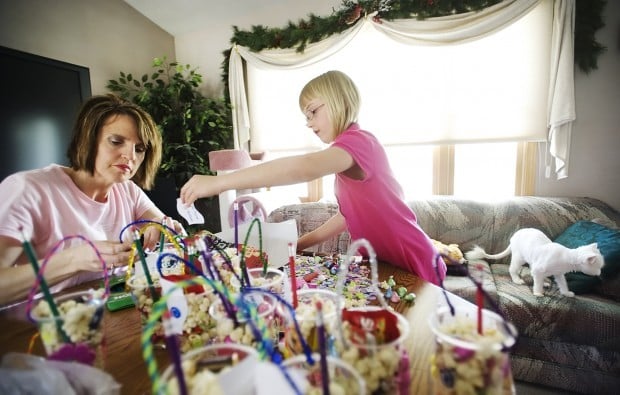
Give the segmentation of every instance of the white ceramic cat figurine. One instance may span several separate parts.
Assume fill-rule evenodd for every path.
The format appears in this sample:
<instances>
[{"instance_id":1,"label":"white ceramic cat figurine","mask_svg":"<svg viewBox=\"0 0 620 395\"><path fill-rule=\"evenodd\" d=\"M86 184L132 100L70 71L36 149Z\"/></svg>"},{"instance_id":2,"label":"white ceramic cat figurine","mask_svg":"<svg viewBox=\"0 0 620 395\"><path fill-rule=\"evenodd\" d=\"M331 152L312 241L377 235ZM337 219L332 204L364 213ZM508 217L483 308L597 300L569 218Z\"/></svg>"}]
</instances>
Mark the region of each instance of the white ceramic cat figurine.
<instances>
[{"instance_id":1,"label":"white ceramic cat figurine","mask_svg":"<svg viewBox=\"0 0 620 395\"><path fill-rule=\"evenodd\" d=\"M512 254L509 270L513 282L517 284L525 284L520 275L521 268L525 263L529 264L533 282L533 294L537 296L543 296L544 279L553 275L562 295L573 297L574 293L569 290L564 274L568 272L578 271L593 276L599 276L604 263L604 259L595 243L572 249L551 241L542 231L532 228L519 229L511 238L509 246L502 252L494 255L488 254L481 247L477 246L465 254L467 259L471 260L478 259L500 259Z\"/></svg>"}]
</instances>

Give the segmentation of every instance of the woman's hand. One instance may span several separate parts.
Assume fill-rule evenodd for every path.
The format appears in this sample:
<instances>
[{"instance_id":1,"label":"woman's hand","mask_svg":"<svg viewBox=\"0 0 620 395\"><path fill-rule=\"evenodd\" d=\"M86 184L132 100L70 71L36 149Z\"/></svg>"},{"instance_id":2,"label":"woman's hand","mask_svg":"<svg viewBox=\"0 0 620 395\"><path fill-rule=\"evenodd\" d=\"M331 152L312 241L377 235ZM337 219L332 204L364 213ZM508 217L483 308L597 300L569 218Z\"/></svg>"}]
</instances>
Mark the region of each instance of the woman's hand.
<instances>
[{"instance_id":1,"label":"woman's hand","mask_svg":"<svg viewBox=\"0 0 620 395\"><path fill-rule=\"evenodd\" d=\"M186 182L184 186L181 188L180 195L181 200L184 205L189 206L194 203L194 201L200 198L212 196L219 194L219 189L217 183L218 176L194 175L190 180Z\"/></svg>"},{"instance_id":2,"label":"woman's hand","mask_svg":"<svg viewBox=\"0 0 620 395\"><path fill-rule=\"evenodd\" d=\"M99 272L103 271L103 266L95 250L88 243L84 243L58 252L54 257L56 261L60 261L71 262L75 272L80 271ZM95 246L105 263L105 269L112 269L127 265L132 253L131 243L123 243L116 241L93 241L93 245Z\"/></svg>"},{"instance_id":3,"label":"woman's hand","mask_svg":"<svg viewBox=\"0 0 620 395\"><path fill-rule=\"evenodd\" d=\"M144 249L154 250L161 239L162 233L159 228L154 226L151 226L145 230L143 234L144 239L143 243ZM169 217L164 217L160 222L168 228L174 230L178 234L182 235L186 235L187 233L184 228L180 222Z\"/></svg>"}]
</instances>

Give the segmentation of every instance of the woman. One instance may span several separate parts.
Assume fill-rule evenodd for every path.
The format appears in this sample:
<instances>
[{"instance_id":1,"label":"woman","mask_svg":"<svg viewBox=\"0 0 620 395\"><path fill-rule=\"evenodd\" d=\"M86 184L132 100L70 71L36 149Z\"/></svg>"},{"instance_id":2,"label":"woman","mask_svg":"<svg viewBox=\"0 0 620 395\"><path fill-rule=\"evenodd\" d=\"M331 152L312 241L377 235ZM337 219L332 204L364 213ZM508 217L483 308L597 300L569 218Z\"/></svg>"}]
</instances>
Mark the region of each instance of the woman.
<instances>
[{"instance_id":1,"label":"woman","mask_svg":"<svg viewBox=\"0 0 620 395\"><path fill-rule=\"evenodd\" d=\"M113 95L93 96L83 104L75 123L72 140L68 149L69 167L52 164L44 168L11 174L0 183L0 305L25 297L34 283L35 275L23 247L24 239L30 242L39 260L39 265L48 252L63 238L72 235L80 235L93 242L109 268L127 264L131 251L131 237L123 242L119 242L119 234L125 225L140 219L162 221L164 215L142 190L151 188L161 161L162 143L159 131L149 114L136 105ZM102 266L94 250L80 239L76 238L62 244L63 248L49 260L44 273L48 285L56 284L54 291L88 280L102 276ZM151 226L144 234L144 248L153 248L158 239L159 231ZM180 223L174 223L176 229L182 231Z\"/></svg>"},{"instance_id":2,"label":"woman","mask_svg":"<svg viewBox=\"0 0 620 395\"><path fill-rule=\"evenodd\" d=\"M302 250L348 230L352 239L366 238L377 254L377 258L408 270L426 280L436 284L445 277L446 267L442 259L436 259L436 251L429 238L417 224L416 217L405 201L402 189L394 177L388 162L385 151L377 139L370 133L361 129L357 123L357 119L360 106L360 95L353 81L344 72L330 71L311 80L302 90L299 99L300 108L306 117L307 125L325 144L332 144L325 149L309 154L282 158L219 176L194 175L181 189L181 198L184 204L191 204L198 198L210 196L232 189L247 189L305 182L330 174L336 174L335 192L339 205L339 213L315 230L304 235L298 240L297 250Z\"/></svg>"}]
</instances>

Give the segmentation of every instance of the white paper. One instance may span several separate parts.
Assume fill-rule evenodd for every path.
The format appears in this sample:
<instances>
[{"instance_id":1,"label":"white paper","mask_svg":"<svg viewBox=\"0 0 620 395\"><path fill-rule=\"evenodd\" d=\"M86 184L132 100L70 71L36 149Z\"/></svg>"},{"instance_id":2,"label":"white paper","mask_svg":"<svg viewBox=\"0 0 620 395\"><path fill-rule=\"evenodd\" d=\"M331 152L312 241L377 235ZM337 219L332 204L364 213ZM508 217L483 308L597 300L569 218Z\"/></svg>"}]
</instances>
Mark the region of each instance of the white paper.
<instances>
[{"instance_id":1,"label":"white paper","mask_svg":"<svg viewBox=\"0 0 620 395\"><path fill-rule=\"evenodd\" d=\"M188 314L188 304L183 289L179 287L170 293L166 302L168 309L170 312L170 324L172 333L179 335L183 333L183 326ZM174 287L175 283L164 279L163 277L159 279L162 289L162 294L165 295Z\"/></svg>"},{"instance_id":2,"label":"white paper","mask_svg":"<svg viewBox=\"0 0 620 395\"><path fill-rule=\"evenodd\" d=\"M295 252L298 235L296 221L294 218L280 223L260 222L262 234L263 250L268 256L269 266L277 268L284 266L288 262L289 256L288 242L292 243ZM258 249L260 245L258 224L254 224L248 241L248 245ZM216 234L216 236L228 242L235 243L235 232L234 227ZM238 240L241 244L245 243L246 234L252 223L238 225Z\"/></svg>"},{"instance_id":3,"label":"white paper","mask_svg":"<svg viewBox=\"0 0 620 395\"><path fill-rule=\"evenodd\" d=\"M182 202L180 198L177 198L177 210L180 215L191 225L196 224L204 224L205 220L203 215L197 210L194 204L189 206L185 206Z\"/></svg>"},{"instance_id":4,"label":"white paper","mask_svg":"<svg viewBox=\"0 0 620 395\"><path fill-rule=\"evenodd\" d=\"M242 361L229 369L223 371L217 376L218 382L226 395L254 395L254 376L256 373L255 367L259 363L257 355L247 355Z\"/></svg>"},{"instance_id":5,"label":"white paper","mask_svg":"<svg viewBox=\"0 0 620 395\"><path fill-rule=\"evenodd\" d=\"M284 375L281 367L269 362L261 362L256 366L255 375L254 374L255 380L254 384L256 388L255 395L271 395L275 394L282 395L295 394L294 390ZM288 368L287 371L289 375L301 393L305 393L308 383L305 377L305 372L297 369Z\"/></svg>"}]
</instances>

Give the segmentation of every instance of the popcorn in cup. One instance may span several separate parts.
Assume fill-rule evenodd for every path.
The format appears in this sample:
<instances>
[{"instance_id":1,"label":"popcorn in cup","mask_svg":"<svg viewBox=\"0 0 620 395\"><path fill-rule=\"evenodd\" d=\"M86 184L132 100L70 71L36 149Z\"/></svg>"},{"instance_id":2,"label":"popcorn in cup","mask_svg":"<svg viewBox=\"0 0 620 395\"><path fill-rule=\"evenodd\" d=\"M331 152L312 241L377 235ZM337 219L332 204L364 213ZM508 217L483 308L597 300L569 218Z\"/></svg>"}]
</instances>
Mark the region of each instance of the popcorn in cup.
<instances>
[{"instance_id":1,"label":"popcorn in cup","mask_svg":"<svg viewBox=\"0 0 620 395\"><path fill-rule=\"evenodd\" d=\"M211 342L214 335L215 321L209 313L210 306L216 300L217 296L211 289L205 290L204 285L196 284L183 289L183 295L187 304L187 315L182 325L182 334L180 338L180 349L184 351L202 346ZM155 299L144 275L134 275L126 282L132 294L136 308L140 313L142 325L147 322L152 311ZM163 327L161 322L157 322L151 338L152 342L159 346L163 346L165 336ZM152 289L156 294L158 300L162 295L161 278L157 275L151 274L154 285ZM179 279L188 278L188 276L175 276Z\"/></svg>"},{"instance_id":2,"label":"popcorn in cup","mask_svg":"<svg viewBox=\"0 0 620 395\"><path fill-rule=\"evenodd\" d=\"M75 292L55 297L54 301L61 316L54 317L48 303L45 299L38 301L30 313L30 318L37 323L41 340L45 348L48 358L52 360L73 361L82 363L103 369L104 365L103 347L104 341L104 326L103 321L105 314L105 307L104 289Z\"/></svg>"},{"instance_id":3,"label":"popcorn in cup","mask_svg":"<svg viewBox=\"0 0 620 395\"><path fill-rule=\"evenodd\" d=\"M375 394L390 394L398 392L396 380L394 379L397 374L404 344L409 334L409 323L402 315L387 309L376 306L367 306L369 307L345 309L342 313L341 331L336 343L336 348L340 357L356 369L364 379L369 392Z\"/></svg>"},{"instance_id":4,"label":"popcorn in cup","mask_svg":"<svg viewBox=\"0 0 620 395\"><path fill-rule=\"evenodd\" d=\"M307 343L313 351L318 352L317 321L317 312L316 305L317 301L321 301L322 307L324 324L327 337L335 336L339 315L344 305L344 301L334 292L327 289L305 289L298 291L297 295L298 299L298 304L295 310L295 318L298 324L302 335ZM285 334L285 355L295 355L302 352L303 348L291 317L289 317Z\"/></svg>"},{"instance_id":5,"label":"popcorn in cup","mask_svg":"<svg viewBox=\"0 0 620 395\"><path fill-rule=\"evenodd\" d=\"M331 356L327 356L327 361L329 381L329 388L330 394L363 395L367 394L366 387L363 377L350 364L336 357ZM308 395L323 395L322 382L322 376L320 372L320 356L317 352L311 356L315 362L314 364L308 363L306 355L301 354L286 360L282 363L282 366L292 372L296 370L302 372L306 380L303 386L302 393Z\"/></svg>"},{"instance_id":6,"label":"popcorn in cup","mask_svg":"<svg viewBox=\"0 0 620 395\"><path fill-rule=\"evenodd\" d=\"M216 321L215 336L216 341L240 343L246 345L252 345L256 342L251 328L246 319L238 310L235 306L231 306L235 311L237 324L229 317L221 299L216 299L209 308L209 315ZM279 326L276 321L275 310L278 303L275 296L267 292L258 292L249 290L241 296L247 304L249 303L256 307L258 316L264 320L269 332L271 338L276 340L279 330Z\"/></svg>"},{"instance_id":7,"label":"popcorn in cup","mask_svg":"<svg viewBox=\"0 0 620 395\"><path fill-rule=\"evenodd\" d=\"M251 377L253 371L251 363L259 358L257 350L251 347L235 343L215 343L190 351L182 355L181 360L184 377L188 392L193 395L220 395L226 393L225 389L230 391L233 385L238 384L239 377ZM175 375L172 364L163 372L161 379L167 390L167 394L174 395L179 394L179 386L178 379Z\"/></svg>"},{"instance_id":8,"label":"popcorn in cup","mask_svg":"<svg viewBox=\"0 0 620 395\"><path fill-rule=\"evenodd\" d=\"M486 394L502 394L506 390L512 393L512 385L510 363L508 349L515 344L516 328L497 314L488 310L482 310L482 335L478 333L477 310L471 310L467 313L457 311L455 315L451 315L450 309L446 306L437 310L429 319L430 327L436 337L436 348L431 360L431 370L434 386L434 393L440 395L451 395L467 393Z\"/></svg>"}]
</instances>

